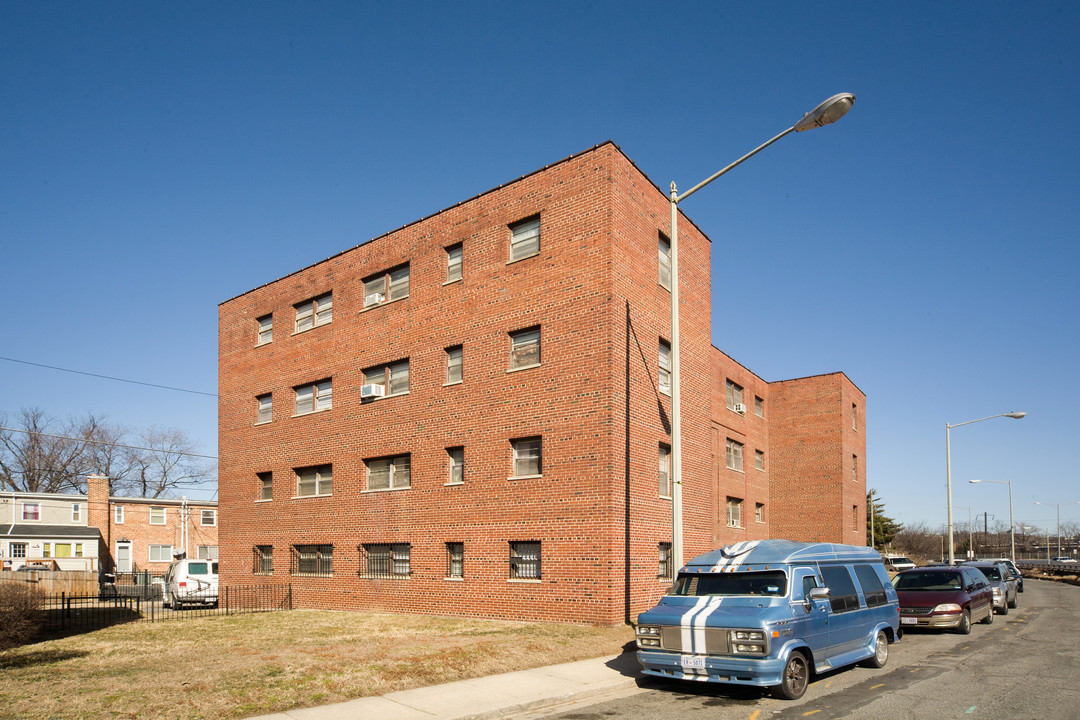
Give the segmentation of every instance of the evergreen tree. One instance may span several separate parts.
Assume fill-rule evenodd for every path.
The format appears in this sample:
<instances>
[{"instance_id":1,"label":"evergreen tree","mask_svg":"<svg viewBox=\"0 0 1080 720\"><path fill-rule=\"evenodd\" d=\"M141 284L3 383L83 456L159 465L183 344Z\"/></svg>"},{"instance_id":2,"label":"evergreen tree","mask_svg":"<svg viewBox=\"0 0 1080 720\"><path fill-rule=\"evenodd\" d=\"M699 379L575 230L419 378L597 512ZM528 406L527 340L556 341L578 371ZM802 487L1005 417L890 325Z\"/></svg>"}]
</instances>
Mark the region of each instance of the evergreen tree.
<instances>
[{"instance_id":1,"label":"evergreen tree","mask_svg":"<svg viewBox=\"0 0 1080 720\"><path fill-rule=\"evenodd\" d=\"M887 547L898 533L903 529L903 524L897 522L883 513L884 502L879 499L875 498L875 490L871 489L867 494L867 505L866 532L867 544L873 547L881 549ZM873 537L871 537L871 527L873 531Z\"/></svg>"}]
</instances>

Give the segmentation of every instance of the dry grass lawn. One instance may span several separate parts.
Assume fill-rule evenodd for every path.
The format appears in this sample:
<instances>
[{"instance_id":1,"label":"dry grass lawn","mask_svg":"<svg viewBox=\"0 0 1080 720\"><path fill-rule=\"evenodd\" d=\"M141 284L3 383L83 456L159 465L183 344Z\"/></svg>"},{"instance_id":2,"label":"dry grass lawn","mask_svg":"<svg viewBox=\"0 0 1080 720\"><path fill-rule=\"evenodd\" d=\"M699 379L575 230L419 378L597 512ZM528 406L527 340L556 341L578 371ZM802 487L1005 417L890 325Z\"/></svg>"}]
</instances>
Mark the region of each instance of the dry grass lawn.
<instances>
[{"instance_id":1,"label":"dry grass lawn","mask_svg":"<svg viewBox=\"0 0 1080 720\"><path fill-rule=\"evenodd\" d=\"M295 611L124 625L0 652L0 718L157 719L240 718L492 674L620 653L634 637L629 627L597 628L569 625L425 617L421 616L299 610Z\"/></svg>"}]
</instances>

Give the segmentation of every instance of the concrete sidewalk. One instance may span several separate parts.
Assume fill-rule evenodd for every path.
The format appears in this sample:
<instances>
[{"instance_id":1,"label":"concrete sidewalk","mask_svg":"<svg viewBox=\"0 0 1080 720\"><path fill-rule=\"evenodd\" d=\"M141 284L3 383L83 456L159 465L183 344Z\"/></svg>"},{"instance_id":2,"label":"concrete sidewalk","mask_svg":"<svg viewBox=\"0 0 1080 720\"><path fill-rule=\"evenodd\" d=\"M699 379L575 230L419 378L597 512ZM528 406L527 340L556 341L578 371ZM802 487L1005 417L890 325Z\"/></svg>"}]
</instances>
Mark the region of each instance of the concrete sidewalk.
<instances>
[{"instance_id":1,"label":"concrete sidewalk","mask_svg":"<svg viewBox=\"0 0 1080 720\"><path fill-rule=\"evenodd\" d=\"M460 681L434 686L390 693L384 696L370 697L319 707L301 709L261 716L248 720L486 720L511 717L517 714L549 708L554 712L563 707L568 709L577 703L636 693L639 666L632 651L620 655Z\"/></svg>"}]
</instances>

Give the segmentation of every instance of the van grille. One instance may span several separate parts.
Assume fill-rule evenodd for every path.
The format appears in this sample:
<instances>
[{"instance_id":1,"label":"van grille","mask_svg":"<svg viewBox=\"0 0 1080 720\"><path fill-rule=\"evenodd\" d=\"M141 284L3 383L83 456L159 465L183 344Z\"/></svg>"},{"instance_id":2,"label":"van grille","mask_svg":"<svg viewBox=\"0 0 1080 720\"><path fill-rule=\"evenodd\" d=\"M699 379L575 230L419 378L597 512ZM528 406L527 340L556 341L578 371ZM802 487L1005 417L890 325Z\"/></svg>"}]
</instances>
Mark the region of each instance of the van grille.
<instances>
[{"instance_id":1,"label":"van grille","mask_svg":"<svg viewBox=\"0 0 1080 720\"><path fill-rule=\"evenodd\" d=\"M707 654L730 654L730 649L728 643L729 634L727 629L706 629L704 633L705 639L705 648L695 647L694 651L699 654L703 652ZM678 627L662 627L661 632L661 647L665 650L676 652L691 652L691 647L682 647L682 629Z\"/></svg>"},{"instance_id":2,"label":"van grille","mask_svg":"<svg viewBox=\"0 0 1080 720\"><path fill-rule=\"evenodd\" d=\"M933 607L901 607L900 610L901 614L910 615L928 615L932 613L934 609Z\"/></svg>"}]
</instances>

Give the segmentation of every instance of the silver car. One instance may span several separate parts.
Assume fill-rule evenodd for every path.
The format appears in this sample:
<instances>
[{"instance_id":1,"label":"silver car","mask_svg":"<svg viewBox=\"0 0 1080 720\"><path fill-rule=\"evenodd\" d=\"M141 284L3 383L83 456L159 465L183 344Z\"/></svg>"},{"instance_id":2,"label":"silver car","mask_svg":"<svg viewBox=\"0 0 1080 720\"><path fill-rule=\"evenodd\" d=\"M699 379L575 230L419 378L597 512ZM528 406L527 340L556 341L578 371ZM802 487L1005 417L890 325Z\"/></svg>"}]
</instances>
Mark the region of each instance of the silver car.
<instances>
[{"instance_id":1,"label":"silver car","mask_svg":"<svg viewBox=\"0 0 1080 720\"><path fill-rule=\"evenodd\" d=\"M993 600L994 610L1002 615L1007 615L1010 608L1017 608L1018 583L1011 570L1004 563L992 561L970 561L963 564L979 569L987 578L993 590Z\"/></svg>"}]
</instances>

